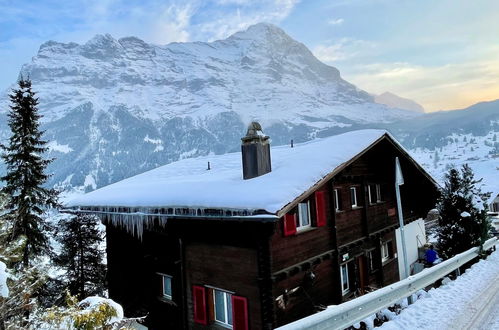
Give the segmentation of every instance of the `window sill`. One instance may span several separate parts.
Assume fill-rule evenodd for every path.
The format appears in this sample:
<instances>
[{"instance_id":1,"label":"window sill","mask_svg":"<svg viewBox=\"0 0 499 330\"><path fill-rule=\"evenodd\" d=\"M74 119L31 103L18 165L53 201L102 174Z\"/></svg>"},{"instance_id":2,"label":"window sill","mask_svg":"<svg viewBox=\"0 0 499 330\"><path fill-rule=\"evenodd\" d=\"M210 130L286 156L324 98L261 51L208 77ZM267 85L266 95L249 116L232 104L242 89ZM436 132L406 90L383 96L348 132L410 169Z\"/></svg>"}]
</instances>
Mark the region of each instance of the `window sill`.
<instances>
[{"instance_id":1,"label":"window sill","mask_svg":"<svg viewBox=\"0 0 499 330\"><path fill-rule=\"evenodd\" d=\"M215 320L214 322L213 320L213 324L215 327L215 329L233 329L233 326L223 323L219 321Z\"/></svg>"},{"instance_id":2,"label":"window sill","mask_svg":"<svg viewBox=\"0 0 499 330\"><path fill-rule=\"evenodd\" d=\"M385 203L385 201L376 201L378 202L370 203L369 202L369 206L372 206L381 205Z\"/></svg>"},{"instance_id":3,"label":"window sill","mask_svg":"<svg viewBox=\"0 0 499 330\"><path fill-rule=\"evenodd\" d=\"M302 228L297 228L296 234L298 235L299 234L304 233L315 230L316 228L317 230L317 227L309 226Z\"/></svg>"},{"instance_id":4,"label":"window sill","mask_svg":"<svg viewBox=\"0 0 499 330\"><path fill-rule=\"evenodd\" d=\"M157 298L159 301L175 307L179 306L172 300L168 298L162 296L158 296Z\"/></svg>"},{"instance_id":5,"label":"window sill","mask_svg":"<svg viewBox=\"0 0 499 330\"><path fill-rule=\"evenodd\" d=\"M362 206L353 206L352 205L351 210L356 210L361 209L364 207Z\"/></svg>"},{"instance_id":6,"label":"window sill","mask_svg":"<svg viewBox=\"0 0 499 330\"><path fill-rule=\"evenodd\" d=\"M393 257L385 261L382 261L382 266L384 266L390 263L396 259L396 258Z\"/></svg>"}]
</instances>

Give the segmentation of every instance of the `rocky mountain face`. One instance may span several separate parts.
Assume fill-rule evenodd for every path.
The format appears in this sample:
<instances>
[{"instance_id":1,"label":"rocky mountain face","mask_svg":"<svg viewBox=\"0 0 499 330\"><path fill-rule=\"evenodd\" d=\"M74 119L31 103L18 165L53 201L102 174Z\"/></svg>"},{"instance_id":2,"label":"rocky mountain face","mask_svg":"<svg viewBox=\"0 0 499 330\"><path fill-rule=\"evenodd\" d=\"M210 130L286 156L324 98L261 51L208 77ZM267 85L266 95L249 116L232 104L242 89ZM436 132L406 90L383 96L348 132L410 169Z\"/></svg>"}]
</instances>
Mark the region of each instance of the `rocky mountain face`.
<instances>
[{"instance_id":1,"label":"rocky mountain face","mask_svg":"<svg viewBox=\"0 0 499 330\"><path fill-rule=\"evenodd\" d=\"M164 46L152 45L134 37L115 39L109 35L98 35L83 45L50 41L43 44L31 62L23 66L21 73L32 78L34 88L38 93L46 140L50 140L51 156L58 158L51 166L52 177L51 184L92 189L179 159L213 153L218 154L238 150L247 125L252 120L260 121L266 134L270 135L274 145L289 143L291 139L298 142L366 125L377 126L420 116L413 112L391 108L375 103L373 97L342 79L338 70L321 62L302 44L294 40L274 25L257 24L226 39L213 42L172 43ZM7 90L0 98L0 117L4 117L8 108ZM0 118L0 137L5 138L9 133L4 118Z\"/></svg>"},{"instance_id":2,"label":"rocky mountain face","mask_svg":"<svg viewBox=\"0 0 499 330\"><path fill-rule=\"evenodd\" d=\"M386 92L381 94L374 97L376 103L383 104L393 108L403 109L420 113L424 113L425 111L423 107L415 101L405 98L399 96L389 92Z\"/></svg>"}]
</instances>

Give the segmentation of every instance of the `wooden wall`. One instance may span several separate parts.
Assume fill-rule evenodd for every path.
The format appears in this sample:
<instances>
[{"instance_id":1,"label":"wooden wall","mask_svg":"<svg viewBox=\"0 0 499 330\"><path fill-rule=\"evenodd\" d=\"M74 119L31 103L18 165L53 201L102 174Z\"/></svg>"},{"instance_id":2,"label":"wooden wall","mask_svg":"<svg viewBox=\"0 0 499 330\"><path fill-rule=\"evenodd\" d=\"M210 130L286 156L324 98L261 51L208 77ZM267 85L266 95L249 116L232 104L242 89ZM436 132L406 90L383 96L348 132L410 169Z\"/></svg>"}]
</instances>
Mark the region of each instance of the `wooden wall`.
<instances>
[{"instance_id":1,"label":"wooden wall","mask_svg":"<svg viewBox=\"0 0 499 330\"><path fill-rule=\"evenodd\" d=\"M193 321L192 285L198 285L202 286L207 285L225 290L234 292L235 295L242 296L248 299L248 308L250 329L262 329L260 297L258 278L257 255L256 250L247 248L219 245L209 245L193 242L187 244L185 248L186 265L187 301L189 320L189 328L196 329L205 329L208 327L196 325Z\"/></svg>"}]
</instances>

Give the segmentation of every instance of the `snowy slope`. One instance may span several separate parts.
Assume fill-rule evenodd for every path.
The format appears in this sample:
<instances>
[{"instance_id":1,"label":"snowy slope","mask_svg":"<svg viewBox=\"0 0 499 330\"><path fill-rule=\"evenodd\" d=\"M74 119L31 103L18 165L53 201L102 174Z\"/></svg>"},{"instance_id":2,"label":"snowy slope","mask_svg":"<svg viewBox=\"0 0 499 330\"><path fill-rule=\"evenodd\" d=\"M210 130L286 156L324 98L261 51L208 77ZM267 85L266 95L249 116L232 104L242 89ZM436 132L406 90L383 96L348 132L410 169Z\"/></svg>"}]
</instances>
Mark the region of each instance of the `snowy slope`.
<instances>
[{"instance_id":1,"label":"snowy slope","mask_svg":"<svg viewBox=\"0 0 499 330\"><path fill-rule=\"evenodd\" d=\"M443 182L444 175L452 165L459 167L463 164L468 163L474 171L477 179L483 178L483 191L493 192L492 196L496 196L499 192L499 100L479 103L465 109L428 114L412 120L389 125L388 129L411 151L412 156L430 172L437 181Z\"/></svg>"},{"instance_id":2,"label":"snowy slope","mask_svg":"<svg viewBox=\"0 0 499 330\"><path fill-rule=\"evenodd\" d=\"M412 100L398 96L394 94L389 92L385 92L385 93L375 96L375 102L377 103L386 105L393 108L397 108L402 109L423 113L425 112L423 107L419 104Z\"/></svg>"},{"instance_id":3,"label":"snowy slope","mask_svg":"<svg viewBox=\"0 0 499 330\"><path fill-rule=\"evenodd\" d=\"M416 116L413 112L389 108L375 103L370 95L342 79L338 70L322 63L302 44L292 39L281 29L269 24L257 24L224 40L210 42L174 43L162 46L148 44L137 38L129 37L117 40L109 35L98 35L84 44L45 42L31 62L23 66L21 73L32 78L34 88L38 93L47 139L51 141L52 156L58 158L50 169L54 174L51 183L62 183L67 186L84 186L89 189L108 184L155 167L183 158L238 150L240 141L250 120L259 120L275 145L288 143L293 138L296 142L310 140L323 131L328 135L335 133L329 129L353 127L360 124L387 123ZM5 138L8 133L4 118L8 103L5 92L0 98L0 138Z\"/></svg>"}]
</instances>

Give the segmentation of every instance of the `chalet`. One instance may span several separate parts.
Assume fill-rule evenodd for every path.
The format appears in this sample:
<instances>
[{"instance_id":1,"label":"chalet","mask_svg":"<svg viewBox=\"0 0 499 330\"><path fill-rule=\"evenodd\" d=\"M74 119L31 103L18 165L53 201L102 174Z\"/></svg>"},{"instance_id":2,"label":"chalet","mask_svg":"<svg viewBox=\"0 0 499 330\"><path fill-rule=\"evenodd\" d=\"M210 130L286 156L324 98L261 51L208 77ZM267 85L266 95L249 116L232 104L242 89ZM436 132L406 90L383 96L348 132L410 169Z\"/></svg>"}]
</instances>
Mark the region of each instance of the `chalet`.
<instances>
[{"instance_id":1,"label":"chalet","mask_svg":"<svg viewBox=\"0 0 499 330\"><path fill-rule=\"evenodd\" d=\"M270 139L263 134L259 124L252 123L242 141L242 153L209 156L175 162L102 188L73 200L68 206L79 211L97 214L106 225L109 296L124 306L128 316L147 316L145 325L151 329L271 329L399 280L398 255L395 231L399 226L395 196L395 157L399 157L405 181L401 189L404 222L408 223L424 216L434 207L437 191L435 182L385 130L361 130L290 146L270 147Z\"/></svg>"}]
</instances>

